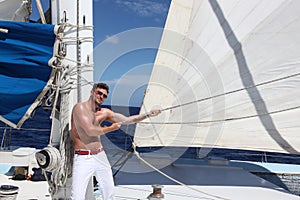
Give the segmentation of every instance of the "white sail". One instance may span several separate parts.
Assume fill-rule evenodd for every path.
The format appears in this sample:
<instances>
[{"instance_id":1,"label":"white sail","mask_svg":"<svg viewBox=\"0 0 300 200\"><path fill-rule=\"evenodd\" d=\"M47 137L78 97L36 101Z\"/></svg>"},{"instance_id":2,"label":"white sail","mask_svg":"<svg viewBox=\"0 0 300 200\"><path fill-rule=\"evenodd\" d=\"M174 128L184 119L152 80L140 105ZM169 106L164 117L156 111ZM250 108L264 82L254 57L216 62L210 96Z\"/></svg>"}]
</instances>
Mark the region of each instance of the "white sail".
<instances>
[{"instance_id":1,"label":"white sail","mask_svg":"<svg viewBox=\"0 0 300 200\"><path fill-rule=\"evenodd\" d=\"M142 114L154 108L159 108L163 110L162 114L156 118L151 118L146 122L137 125L134 142L138 146L178 146L201 147L214 147L292 153L300 153L300 89L300 64L299 60L300 42L300 16L298 12L300 1L296 0L278 0L272 1L264 0L172 0L166 24L152 74L141 110Z\"/></svg>"},{"instance_id":2,"label":"white sail","mask_svg":"<svg viewBox=\"0 0 300 200\"><path fill-rule=\"evenodd\" d=\"M25 0L0 0L0 20L15 21L29 21L29 16L31 13L31 0L23 1Z\"/></svg>"}]
</instances>

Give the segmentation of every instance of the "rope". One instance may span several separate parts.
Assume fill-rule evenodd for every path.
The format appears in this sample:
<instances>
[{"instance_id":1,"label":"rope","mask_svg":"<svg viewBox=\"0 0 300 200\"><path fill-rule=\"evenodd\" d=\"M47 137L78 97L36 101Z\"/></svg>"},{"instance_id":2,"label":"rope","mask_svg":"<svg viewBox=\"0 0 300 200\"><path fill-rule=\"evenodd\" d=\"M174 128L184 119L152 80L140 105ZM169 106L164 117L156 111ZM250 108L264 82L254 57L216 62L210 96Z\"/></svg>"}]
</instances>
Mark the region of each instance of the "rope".
<instances>
[{"instance_id":1,"label":"rope","mask_svg":"<svg viewBox=\"0 0 300 200\"><path fill-rule=\"evenodd\" d=\"M88 64L77 61L69 58L65 58L63 59L67 60L71 62L74 62L76 64L80 64L87 67L93 67L93 64Z\"/></svg>"},{"instance_id":2,"label":"rope","mask_svg":"<svg viewBox=\"0 0 300 200\"><path fill-rule=\"evenodd\" d=\"M154 131L156 135L156 136L159 140L160 144L164 145L163 141L158 133L158 131L157 131L155 126L153 125L156 123L151 123L151 120L150 123L152 127L152 128ZM144 112L148 113L147 112L147 110L144 104L143 103L142 109L143 107ZM142 122L141 122L139 123L144 123Z\"/></svg>"},{"instance_id":3,"label":"rope","mask_svg":"<svg viewBox=\"0 0 300 200\"><path fill-rule=\"evenodd\" d=\"M206 195L219 199L226 200L228 199L219 196L210 194L206 192L200 190L187 185L175 179L161 171L152 165L141 157L139 153L136 149L136 146L133 141L132 145L134 154L143 162L148 166L162 175L176 183L190 189L205 195Z\"/></svg>"},{"instance_id":4,"label":"rope","mask_svg":"<svg viewBox=\"0 0 300 200\"><path fill-rule=\"evenodd\" d=\"M5 128L4 127L3 137L2 138L0 150L4 149L5 145L4 147L4 143L6 139L6 138L7 124Z\"/></svg>"},{"instance_id":5,"label":"rope","mask_svg":"<svg viewBox=\"0 0 300 200\"><path fill-rule=\"evenodd\" d=\"M59 127L60 137L59 152L60 152L58 165L56 169L52 170L51 180L47 180L48 182L51 195L54 196L58 191L59 187L65 188L66 182L68 177L71 173L72 167L73 151L73 147L69 132L69 107L68 103L69 101L69 97L68 93L71 91L73 82L70 77L70 73L74 71L75 67L71 68L67 65L63 64L62 60L64 59L67 60L64 53L62 54L58 53L64 51L66 41L61 34L57 40L60 44L54 53L56 58L56 62L53 62L53 67L56 71L55 75L55 79L51 86L53 90L51 96L54 100L52 109L51 118L58 118L54 116L59 116ZM52 146L51 142L53 137L51 132L49 145ZM65 28L67 26L61 25Z\"/></svg>"},{"instance_id":6,"label":"rope","mask_svg":"<svg viewBox=\"0 0 300 200\"><path fill-rule=\"evenodd\" d=\"M197 103L208 100L219 97L224 96L245 90L251 89L252 88L257 87L268 84L276 82L290 78L300 75L300 72L294 74L282 77L268 81L264 82L251 86L230 91L225 93L219 94L209 97L208 97L201 99L189 102L182 104L169 107L163 109L160 111L164 111L180 107L186 106L192 104Z\"/></svg>"},{"instance_id":7,"label":"rope","mask_svg":"<svg viewBox=\"0 0 300 200\"><path fill-rule=\"evenodd\" d=\"M227 121L231 121L245 119L262 116L279 113L292 110L299 109L300 107L300 106L296 106L294 107L288 108L274 111L266 113L245 116L232 118L228 118L216 120L199 121L193 122L140 122L138 123L145 124L200 124L211 123L215 123Z\"/></svg>"},{"instance_id":8,"label":"rope","mask_svg":"<svg viewBox=\"0 0 300 200\"><path fill-rule=\"evenodd\" d=\"M93 30L93 26L89 25L75 25L68 23L64 23L65 26L70 28L73 29L73 28L77 29L78 26L79 28L79 30Z\"/></svg>"},{"instance_id":9,"label":"rope","mask_svg":"<svg viewBox=\"0 0 300 200\"><path fill-rule=\"evenodd\" d=\"M0 28L0 32L4 33L8 33L8 29Z\"/></svg>"},{"instance_id":10,"label":"rope","mask_svg":"<svg viewBox=\"0 0 300 200\"><path fill-rule=\"evenodd\" d=\"M52 172L51 180L52 182L52 189L51 194L55 194L57 191L59 186L65 186L68 177L71 173L72 167L73 151L73 147L69 132L69 103L68 105L69 99L69 94L72 83L70 80L69 70L62 68L59 76L58 76L56 92L56 103L60 93L61 98L60 105L60 111L56 110L55 112L59 112L60 130L61 135L59 148L61 156L61 160L58 168Z\"/></svg>"},{"instance_id":11,"label":"rope","mask_svg":"<svg viewBox=\"0 0 300 200\"><path fill-rule=\"evenodd\" d=\"M161 111L165 111L170 110L176 108L182 107L193 104L208 100L219 97L231 94L256 87L257 87L280 81L300 75L300 72L294 74L282 77L268 81L244 88L242 88L224 93L212 96L185 103L165 108L161 109ZM274 111L266 113L251 115L239 117L214 120L201 121L189 122L140 122L138 123L145 124L198 124L211 123L215 123L227 121L231 121L244 119L256 117L263 116L271 114L274 114L287 111L298 109L300 108L300 106L294 106L296 107L292 107Z\"/></svg>"},{"instance_id":12,"label":"rope","mask_svg":"<svg viewBox=\"0 0 300 200\"><path fill-rule=\"evenodd\" d=\"M61 39L65 42L69 42L72 41L70 42L77 41L78 41L82 43L85 42L93 42L93 37L64 37Z\"/></svg>"}]
</instances>

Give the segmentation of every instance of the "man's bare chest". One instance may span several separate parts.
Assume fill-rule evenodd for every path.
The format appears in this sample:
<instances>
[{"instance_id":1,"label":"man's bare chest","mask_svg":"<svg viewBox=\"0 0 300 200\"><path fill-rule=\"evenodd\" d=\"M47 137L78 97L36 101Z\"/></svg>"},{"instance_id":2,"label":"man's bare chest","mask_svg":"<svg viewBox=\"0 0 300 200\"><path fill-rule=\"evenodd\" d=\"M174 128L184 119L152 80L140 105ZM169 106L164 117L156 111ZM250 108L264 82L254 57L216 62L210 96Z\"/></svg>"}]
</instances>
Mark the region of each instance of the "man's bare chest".
<instances>
[{"instance_id":1,"label":"man's bare chest","mask_svg":"<svg viewBox=\"0 0 300 200\"><path fill-rule=\"evenodd\" d=\"M95 114L95 121L94 122L96 125L100 125L102 122L106 120L107 116L105 112L103 111L97 111Z\"/></svg>"}]
</instances>

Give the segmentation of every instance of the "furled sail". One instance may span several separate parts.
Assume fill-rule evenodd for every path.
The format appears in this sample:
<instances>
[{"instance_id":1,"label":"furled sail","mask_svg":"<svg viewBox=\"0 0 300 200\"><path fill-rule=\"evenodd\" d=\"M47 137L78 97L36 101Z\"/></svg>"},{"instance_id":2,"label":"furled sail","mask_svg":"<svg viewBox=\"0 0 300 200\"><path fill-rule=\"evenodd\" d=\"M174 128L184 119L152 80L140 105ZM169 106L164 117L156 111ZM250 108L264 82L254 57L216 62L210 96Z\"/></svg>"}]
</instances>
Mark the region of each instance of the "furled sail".
<instances>
[{"instance_id":1,"label":"furled sail","mask_svg":"<svg viewBox=\"0 0 300 200\"><path fill-rule=\"evenodd\" d=\"M299 59L300 45L300 17L299 13L300 1L296 0L276 0L271 2L267 0L173 0L170 9L151 77L141 110L142 114L154 108L159 108L163 110L162 114L155 118L151 118L137 126L134 141L137 146L170 146L211 147L293 153L300 153L300 63Z\"/></svg>"},{"instance_id":2,"label":"furled sail","mask_svg":"<svg viewBox=\"0 0 300 200\"><path fill-rule=\"evenodd\" d=\"M42 97L48 89L45 88L49 80L52 71L52 67L48 66L48 61L53 57L53 48L55 40L54 26L52 25L21 22L0 21L0 120L8 124L13 127L20 127L24 121L29 117L31 113L38 104Z\"/></svg>"}]
</instances>

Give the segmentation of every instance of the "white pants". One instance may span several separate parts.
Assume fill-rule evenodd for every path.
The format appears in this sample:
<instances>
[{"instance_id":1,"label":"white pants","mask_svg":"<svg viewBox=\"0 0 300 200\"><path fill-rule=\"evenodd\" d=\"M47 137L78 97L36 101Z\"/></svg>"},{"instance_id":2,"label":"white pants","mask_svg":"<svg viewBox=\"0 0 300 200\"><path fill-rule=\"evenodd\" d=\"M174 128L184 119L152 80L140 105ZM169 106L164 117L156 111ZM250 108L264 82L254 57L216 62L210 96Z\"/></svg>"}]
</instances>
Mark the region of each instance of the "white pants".
<instances>
[{"instance_id":1,"label":"white pants","mask_svg":"<svg viewBox=\"0 0 300 200\"><path fill-rule=\"evenodd\" d=\"M114 200L114 183L112 174L111 167L104 151L103 151L95 155L79 155L75 154L73 164L72 185L71 200L89 200L85 199L85 195L89 181L95 175L98 182L100 186L100 189L102 194L103 200Z\"/></svg>"}]
</instances>

